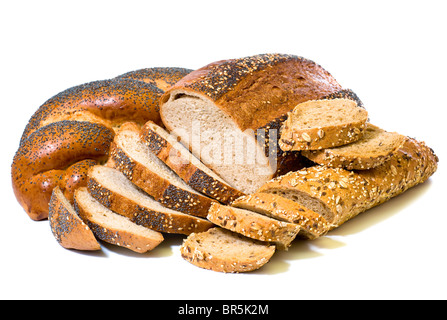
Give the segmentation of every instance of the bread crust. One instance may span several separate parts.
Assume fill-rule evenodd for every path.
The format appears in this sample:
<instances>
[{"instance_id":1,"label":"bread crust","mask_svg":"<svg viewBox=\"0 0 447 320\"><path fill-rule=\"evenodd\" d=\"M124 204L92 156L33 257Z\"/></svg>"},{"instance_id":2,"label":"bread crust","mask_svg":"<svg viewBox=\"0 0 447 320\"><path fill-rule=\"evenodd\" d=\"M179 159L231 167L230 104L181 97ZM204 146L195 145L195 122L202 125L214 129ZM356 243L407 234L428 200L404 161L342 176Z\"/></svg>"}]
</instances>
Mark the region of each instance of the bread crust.
<instances>
[{"instance_id":1,"label":"bread crust","mask_svg":"<svg viewBox=\"0 0 447 320\"><path fill-rule=\"evenodd\" d=\"M209 175L192 163L188 157L184 157L181 152L177 150L175 146L161 136L156 132L157 128L155 123L149 121L141 128L141 137L149 149L191 187L197 191L202 193L224 204L229 204L237 198L244 195L244 193L217 179ZM191 153L189 156L194 157Z\"/></svg>"},{"instance_id":2,"label":"bread crust","mask_svg":"<svg viewBox=\"0 0 447 320\"><path fill-rule=\"evenodd\" d=\"M67 208L68 200L64 201L64 196L59 187L53 188L53 190L49 205L49 221L52 233L61 246L67 249L72 249L90 251L100 250L101 248L92 231L82 220L76 213L73 208Z\"/></svg>"},{"instance_id":3,"label":"bread crust","mask_svg":"<svg viewBox=\"0 0 447 320\"><path fill-rule=\"evenodd\" d=\"M163 91L165 91L188 74L194 70L185 68L171 67L156 67L154 68L145 68L132 71L123 74L116 77L118 79L131 79L145 82L151 84L155 86Z\"/></svg>"},{"instance_id":4,"label":"bread crust","mask_svg":"<svg viewBox=\"0 0 447 320\"><path fill-rule=\"evenodd\" d=\"M322 165L318 165L295 172L291 172L283 176L272 180L260 188L258 192L272 193L290 190L303 193L314 199L321 201L325 208L334 216L330 221L332 230L359 214L392 198L412 187L427 180L437 169L438 158L431 149L426 146L424 142L420 142L414 139L407 137L403 145L387 162L373 169L356 171L350 171L340 168L332 168Z\"/></svg>"}]
</instances>

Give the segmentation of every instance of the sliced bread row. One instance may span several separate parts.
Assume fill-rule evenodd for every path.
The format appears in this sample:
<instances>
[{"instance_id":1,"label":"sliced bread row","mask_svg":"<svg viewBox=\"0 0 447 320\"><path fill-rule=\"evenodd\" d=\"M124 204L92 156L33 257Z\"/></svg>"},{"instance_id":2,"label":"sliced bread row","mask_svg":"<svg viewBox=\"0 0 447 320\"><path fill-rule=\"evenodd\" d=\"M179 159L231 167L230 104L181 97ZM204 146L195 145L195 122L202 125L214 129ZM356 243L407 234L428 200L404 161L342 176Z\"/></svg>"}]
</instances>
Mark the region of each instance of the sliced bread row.
<instances>
[{"instance_id":1,"label":"sliced bread row","mask_svg":"<svg viewBox=\"0 0 447 320\"><path fill-rule=\"evenodd\" d=\"M76 189L74 196L74 206L70 203L59 188L54 188L50 203L49 220L52 232L56 239L62 247L69 249L86 250L92 251L101 249L98 239L112 244L126 248L138 253L144 253L153 249L161 243L164 239L162 234L156 231L138 225L134 223L127 218L117 214L103 206L91 196L86 187Z\"/></svg>"},{"instance_id":2,"label":"sliced bread row","mask_svg":"<svg viewBox=\"0 0 447 320\"><path fill-rule=\"evenodd\" d=\"M281 129L280 148L285 151L300 151L303 156L318 164L325 165L335 168L343 168L349 170L366 170L380 165L387 161L403 144L405 137L395 132L388 132L368 122L368 112L353 100L342 98L313 100L299 104L290 112Z\"/></svg>"}]
</instances>

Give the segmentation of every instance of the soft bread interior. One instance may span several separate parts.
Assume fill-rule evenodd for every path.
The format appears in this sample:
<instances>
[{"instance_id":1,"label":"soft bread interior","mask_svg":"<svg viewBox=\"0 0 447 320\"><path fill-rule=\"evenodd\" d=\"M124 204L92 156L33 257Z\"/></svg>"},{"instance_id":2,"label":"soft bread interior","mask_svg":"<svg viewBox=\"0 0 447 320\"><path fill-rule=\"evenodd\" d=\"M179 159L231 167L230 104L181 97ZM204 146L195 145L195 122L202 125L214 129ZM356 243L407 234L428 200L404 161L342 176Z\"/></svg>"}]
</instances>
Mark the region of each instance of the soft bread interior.
<instances>
[{"instance_id":1,"label":"soft bread interior","mask_svg":"<svg viewBox=\"0 0 447 320\"><path fill-rule=\"evenodd\" d=\"M174 90L161 108L161 116L165 125L172 133L180 138L180 142L186 146L194 155L231 185L245 193L253 193L262 185L273 177L276 167L276 163L265 156L265 149L256 141L253 130L242 131L229 115L225 113L210 100L204 97L183 90Z\"/></svg>"}]
</instances>

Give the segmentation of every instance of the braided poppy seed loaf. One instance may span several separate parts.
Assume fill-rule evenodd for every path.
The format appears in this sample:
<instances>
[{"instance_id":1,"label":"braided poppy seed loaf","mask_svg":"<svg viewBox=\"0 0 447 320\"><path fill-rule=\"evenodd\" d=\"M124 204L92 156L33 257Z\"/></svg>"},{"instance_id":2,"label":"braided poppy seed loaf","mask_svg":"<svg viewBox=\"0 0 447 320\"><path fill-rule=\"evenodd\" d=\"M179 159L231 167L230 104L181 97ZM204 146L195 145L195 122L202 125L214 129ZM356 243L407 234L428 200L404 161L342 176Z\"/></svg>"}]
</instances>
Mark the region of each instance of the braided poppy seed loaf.
<instances>
[{"instance_id":1,"label":"braided poppy seed loaf","mask_svg":"<svg viewBox=\"0 0 447 320\"><path fill-rule=\"evenodd\" d=\"M86 185L87 170L92 166L107 161L110 147L115 131L122 123L131 121L141 125L150 120L161 125L158 101L166 88L188 74L191 70L180 68L154 68L134 71L121 75L114 79L96 81L69 88L46 101L32 116L22 135L18 149L14 157L11 170L13 190L19 202L32 220L40 220L48 218L48 206L53 188L59 186L67 198L72 202L74 189Z\"/></svg>"}]
</instances>

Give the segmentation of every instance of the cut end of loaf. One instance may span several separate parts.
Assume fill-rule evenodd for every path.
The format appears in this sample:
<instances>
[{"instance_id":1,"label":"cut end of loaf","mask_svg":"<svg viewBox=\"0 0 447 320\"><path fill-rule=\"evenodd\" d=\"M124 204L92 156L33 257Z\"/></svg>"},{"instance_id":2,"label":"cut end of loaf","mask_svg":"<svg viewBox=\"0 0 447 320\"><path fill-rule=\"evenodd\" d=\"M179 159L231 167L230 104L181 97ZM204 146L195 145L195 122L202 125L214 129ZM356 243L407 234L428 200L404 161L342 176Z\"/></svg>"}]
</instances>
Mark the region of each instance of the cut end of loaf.
<instances>
[{"instance_id":1,"label":"cut end of loaf","mask_svg":"<svg viewBox=\"0 0 447 320\"><path fill-rule=\"evenodd\" d=\"M230 116L220 109L214 102L207 98L185 90L173 90L160 111L165 125L172 133L180 138L180 142L186 146L197 158L221 177L225 177L225 181L238 190L246 194L252 193L264 183L272 178L276 170L276 163L267 157L262 145L257 143L254 130L242 131Z\"/></svg>"},{"instance_id":2,"label":"cut end of loaf","mask_svg":"<svg viewBox=\"0 0 447 320\"><path fill-rule=\"evenodd\" d=\"M313 100L298 104L288 116L282 127L281 135L279 143L281 150L286 151L317 150L347 144L356 141L362 137L368 117L368 112L364 109L359 107L356 102L350 99L338 98L329 100Z\"/></svg>"}]
</instances>

